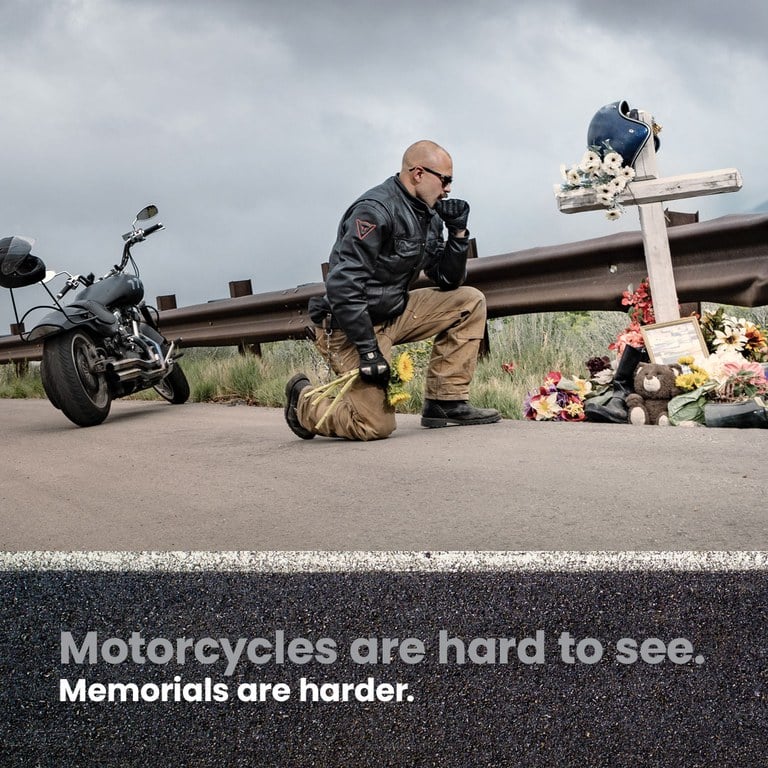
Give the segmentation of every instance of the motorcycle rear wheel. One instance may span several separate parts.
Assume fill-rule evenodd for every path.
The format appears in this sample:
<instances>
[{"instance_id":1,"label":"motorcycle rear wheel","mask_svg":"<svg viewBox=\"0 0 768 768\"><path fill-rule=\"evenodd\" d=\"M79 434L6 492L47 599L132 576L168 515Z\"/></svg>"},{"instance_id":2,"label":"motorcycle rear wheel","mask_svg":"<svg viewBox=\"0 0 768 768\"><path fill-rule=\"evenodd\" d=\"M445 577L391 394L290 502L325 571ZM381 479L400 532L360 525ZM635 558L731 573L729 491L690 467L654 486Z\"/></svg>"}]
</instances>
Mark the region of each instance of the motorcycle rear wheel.
<instances>
[{"instance_id":1,"label":"motorcycle rear wheel","mask_svg":"<svg viewBox=\"0 0 768 768\"><path fill-rule=\"evenodd\" d=\"M153 387L158 394L170 403L175 404L180 404L184 403L189 399L190 393L190 388L186 376L178 363L174 363L173 367L168 375Z\"/></svg>"},{"instance_id":2,"label":"motorcycle rear wheel","mask_svg":"<svg viewBox=\"0 0 768 768\"><path fill-rule=\"evenodd\" d=\"M56 408L60 410L60 399L56 388L55 379L49 373L45 355L44 355L40 364L40 374L43 388L50 403Z\"/></svg>"},{"instance_id":3,"label":"motorcycle rear wheel","mask_svg":"<svg viewBox=\"0 0 768 768\"><path fill-rule=\"evenodd\" d=\"M74 329L45 341L43 353L46 376L54 382L52 391L56 400L54 404L61 409L65 416L79 426L85 427L98 425L106 419L111 407L111 398L105 376L92 370L99 357L96 345L90 335L85 331Z\"/></svg>"}]
</instances>

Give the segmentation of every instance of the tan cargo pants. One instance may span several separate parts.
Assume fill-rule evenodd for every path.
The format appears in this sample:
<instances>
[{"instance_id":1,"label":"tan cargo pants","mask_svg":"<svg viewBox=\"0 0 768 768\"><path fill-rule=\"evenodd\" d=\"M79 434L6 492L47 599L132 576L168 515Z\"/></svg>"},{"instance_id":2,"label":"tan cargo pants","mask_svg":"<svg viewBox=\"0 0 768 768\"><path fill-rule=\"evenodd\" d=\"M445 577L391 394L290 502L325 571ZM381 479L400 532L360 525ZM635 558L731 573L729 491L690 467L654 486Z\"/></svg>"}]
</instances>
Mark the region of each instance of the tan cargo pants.
<instances>
[{"instance_id":1,"label":"tan cargo pants","mask_svg":"<svg viewBox=\"0 0 768 768\"><path fill-rule=\"evenodd\" d=\"M392 321L374 328L381 352L390 362L393 345L435 337L433 348L426 375L424 397L428 399L451 400L467 400L471 381L475 370L480 342L484 336L486 316L485 296L475 288L463 286L453 291L441 291L435 288L424 288L411 291L405 311ZM313 406L306 394L300 397L297 407L298 418L304 427L319 434L363 441L385 438L396 429L395 410L387 403L385 390L357 379L319 431L314 428L332 402L327 397ZM357 350L341 330L335 329L329 335L323 328L316 328L316 346L338 375L357 368L360 362Z\"/></svg>"}]
</instances>

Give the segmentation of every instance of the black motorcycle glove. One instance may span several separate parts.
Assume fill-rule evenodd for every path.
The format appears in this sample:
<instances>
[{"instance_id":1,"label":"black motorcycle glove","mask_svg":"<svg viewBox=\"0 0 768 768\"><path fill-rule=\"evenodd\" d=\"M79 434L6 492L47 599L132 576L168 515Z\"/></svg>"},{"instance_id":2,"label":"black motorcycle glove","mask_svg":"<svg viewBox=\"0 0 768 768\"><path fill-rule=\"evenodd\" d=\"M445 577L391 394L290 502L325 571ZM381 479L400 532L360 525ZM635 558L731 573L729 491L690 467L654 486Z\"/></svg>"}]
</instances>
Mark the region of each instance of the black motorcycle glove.
<instances>
[{"instance_id":1,"label":"black motorcycle glove","mask_svg":"<svg viewBox=\"0 0 768 768\"><path fill-rule=\"evenodd\" d=\"M377 347L375 350L360 355L359 372L362 379L367 382L385 389L388 385L390 377L390 368L389 364Z\"/></svg>"},{"instance_id":2,"label":"black motorcycle glove","mask_svg":"<svg viewBox=\"0 0 768 768\"><path fill-rule=\"evenodd\" d=\"M435 205L434 209L438 214L445 224L450 234L466 230L470 208L468 202L459 199L447 198L438 201Z\"/></svg>"}]
</instances>

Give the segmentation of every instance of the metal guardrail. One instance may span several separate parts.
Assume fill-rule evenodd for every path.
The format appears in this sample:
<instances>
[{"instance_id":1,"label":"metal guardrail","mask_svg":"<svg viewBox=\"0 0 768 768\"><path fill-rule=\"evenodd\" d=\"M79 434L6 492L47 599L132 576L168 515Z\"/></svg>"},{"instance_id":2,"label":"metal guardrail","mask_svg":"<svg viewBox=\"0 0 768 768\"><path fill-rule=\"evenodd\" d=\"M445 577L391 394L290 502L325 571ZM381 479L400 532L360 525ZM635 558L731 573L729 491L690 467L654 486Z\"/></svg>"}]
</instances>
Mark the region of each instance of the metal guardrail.
<instances>
[{"instance_id":1,"label":"metal guardrail","mask_svg":"<svg viewBox=\"0 0 768 768\"><path fill-rule=\"evenodd\" d=\"M468 282L486 295L489 317L552 311L596 310L625 310L620 301L629 284L637 286L647 275L641 232L628 232L566 244L537 248L468 260ZM682 302L710 301L748 307L768 305L768 214L728 216L701 223L688 224L670 228L669 235L678 299ZM305 327L313 325L307 315L307 300L324 292L323 282L301 285L296 288L223 300L159 312L161 331L169 338L181 338L185 347L244 345L305 337ZM25 343L17 336L0 337L0 363L40 359L42 345Z\"/></svg>"}]
</instances>

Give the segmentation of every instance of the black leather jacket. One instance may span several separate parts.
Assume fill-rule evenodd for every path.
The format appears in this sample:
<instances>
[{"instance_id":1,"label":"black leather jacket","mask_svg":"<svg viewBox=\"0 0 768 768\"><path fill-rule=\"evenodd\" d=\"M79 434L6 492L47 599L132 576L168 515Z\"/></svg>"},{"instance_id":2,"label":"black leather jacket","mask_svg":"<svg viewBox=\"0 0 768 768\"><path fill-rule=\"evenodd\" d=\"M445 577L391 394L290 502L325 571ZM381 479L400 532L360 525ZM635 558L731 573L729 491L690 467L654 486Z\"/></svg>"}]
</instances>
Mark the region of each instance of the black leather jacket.
<instances>
[{"instance_id":1,"label":"black leather jacket","mask_svg":"<svg viewBox=\"0 0 768 768\"><path fill-rule=\"evenodd\" d=\"M461 239L449 236L447 243L442 240L443 223L437 213L420 200L410 195L397 177L393 176L360 196L343 215L330 257L325 296L312 298L309 303L309 316L318 325L331 316L332 327L340 327L362 355L377 347L373 326L395 318L403 312L407 302L409 286L422 270L440 290L453 290L465 281L468 236Z\"/></svg>"}]
</instances>

